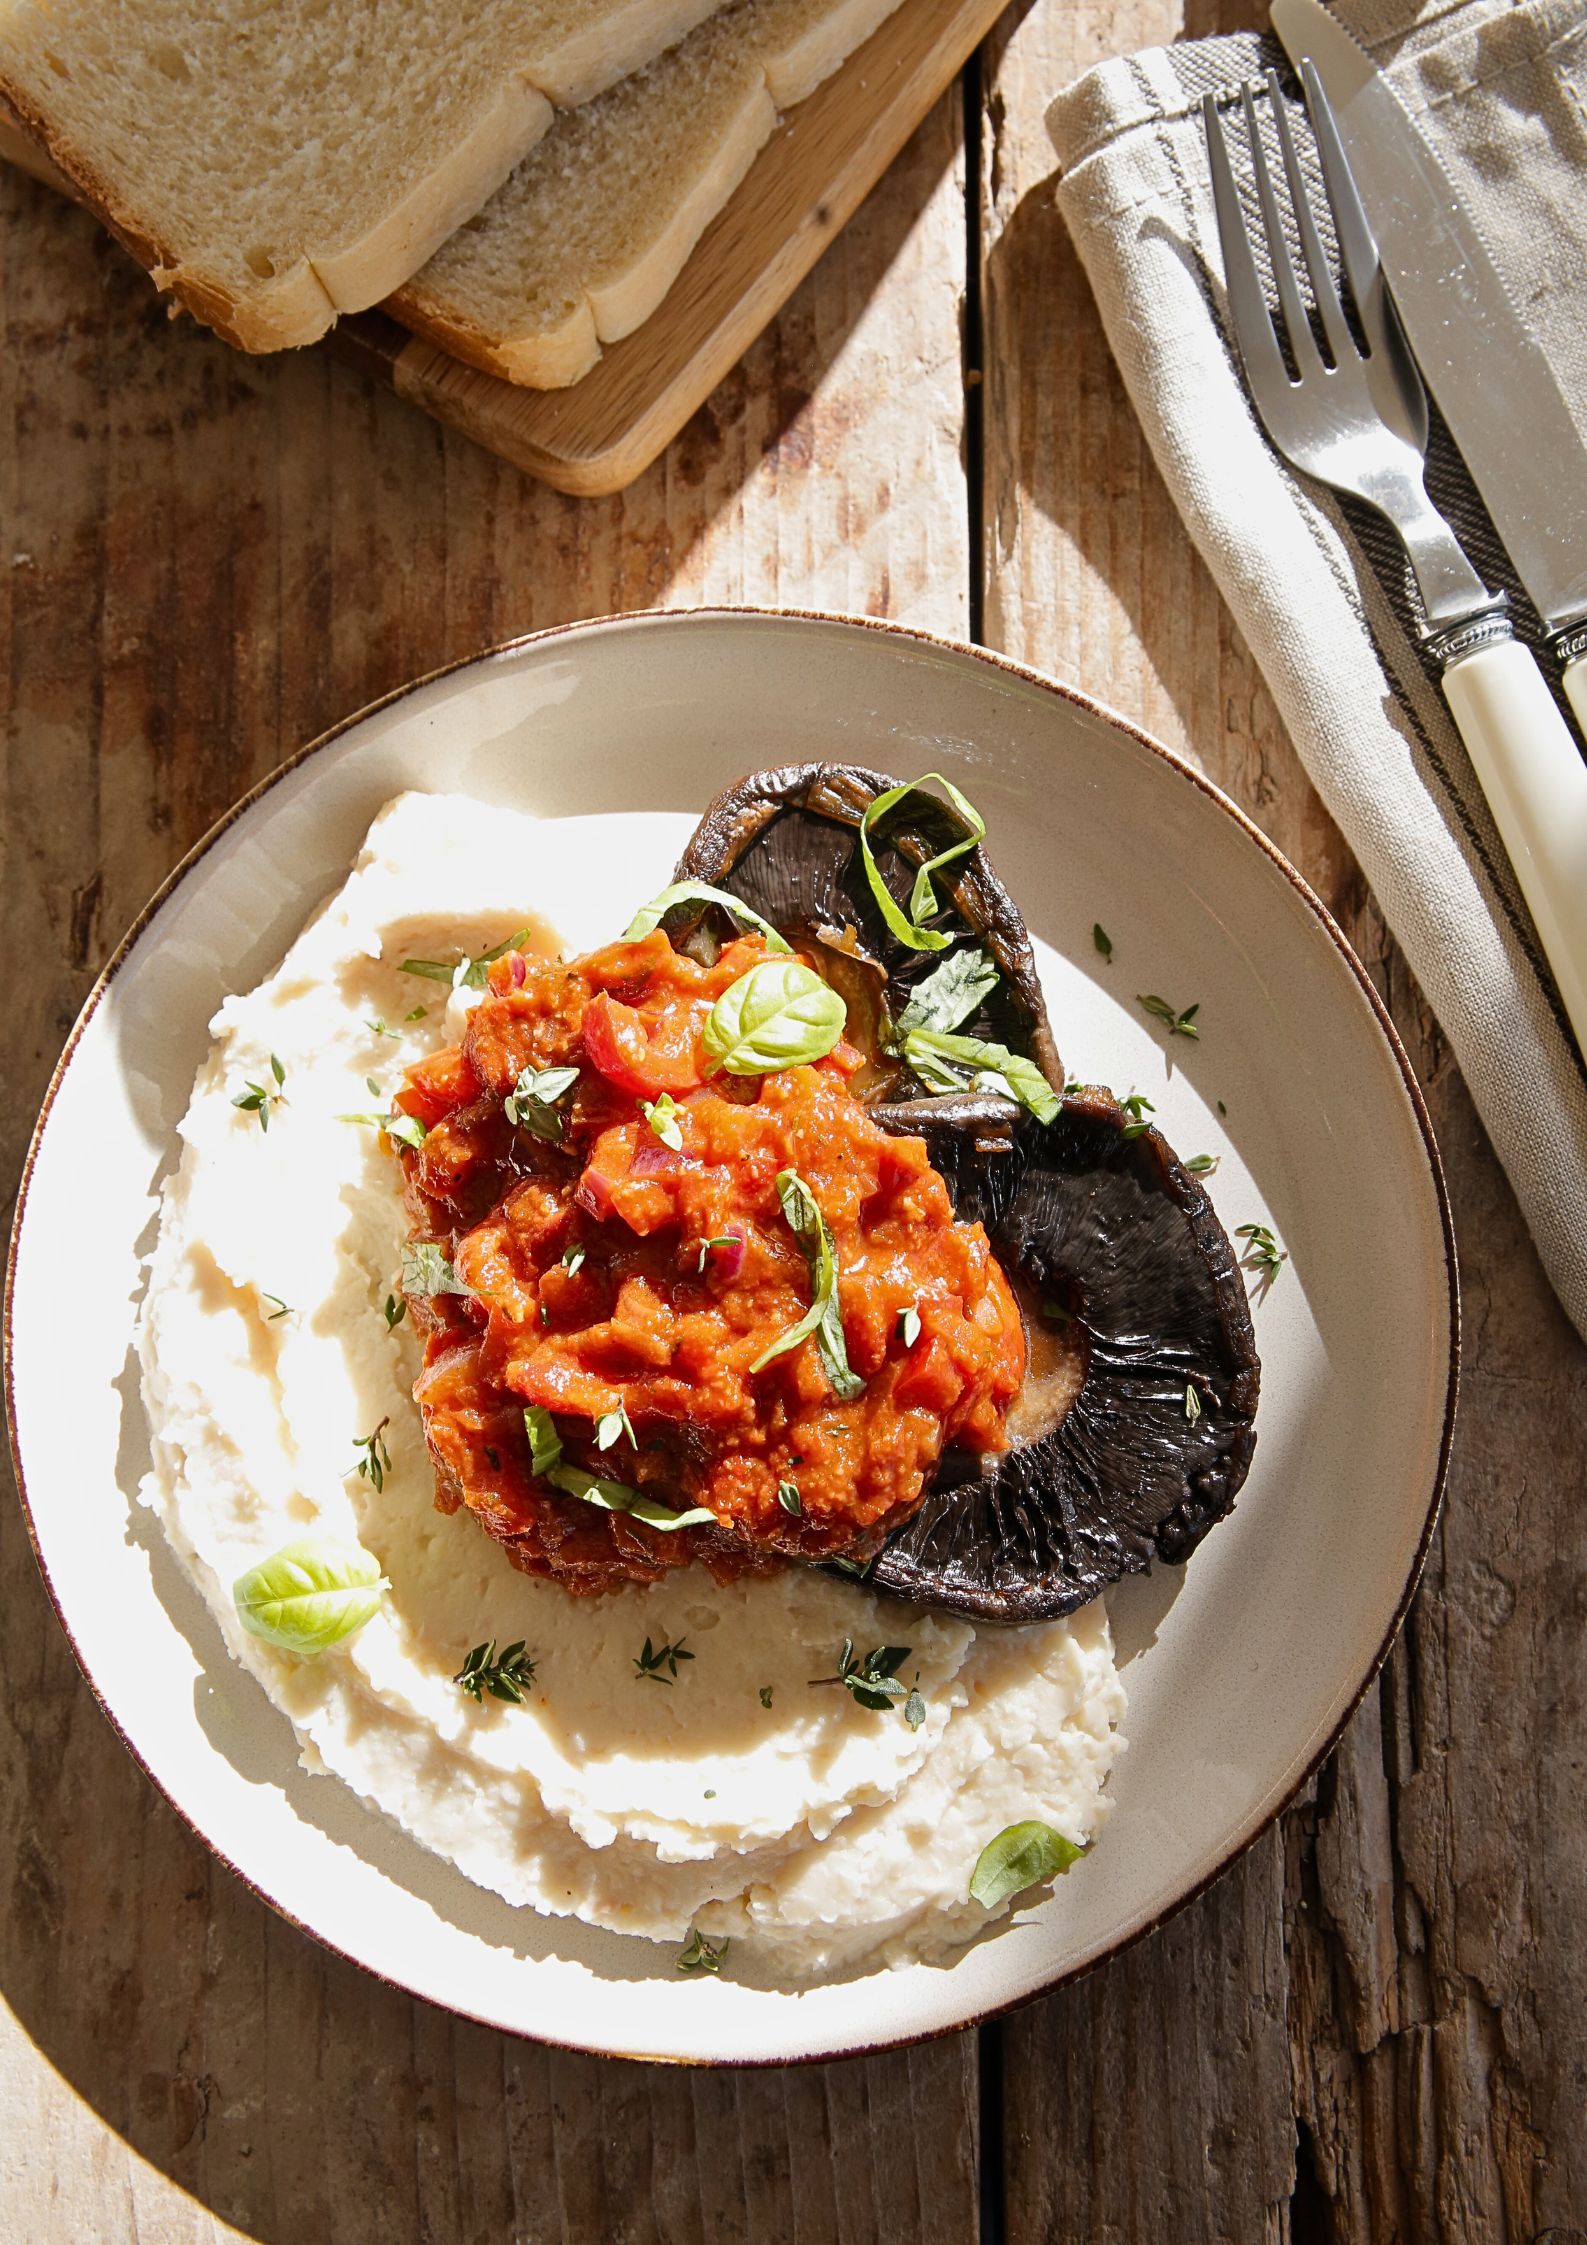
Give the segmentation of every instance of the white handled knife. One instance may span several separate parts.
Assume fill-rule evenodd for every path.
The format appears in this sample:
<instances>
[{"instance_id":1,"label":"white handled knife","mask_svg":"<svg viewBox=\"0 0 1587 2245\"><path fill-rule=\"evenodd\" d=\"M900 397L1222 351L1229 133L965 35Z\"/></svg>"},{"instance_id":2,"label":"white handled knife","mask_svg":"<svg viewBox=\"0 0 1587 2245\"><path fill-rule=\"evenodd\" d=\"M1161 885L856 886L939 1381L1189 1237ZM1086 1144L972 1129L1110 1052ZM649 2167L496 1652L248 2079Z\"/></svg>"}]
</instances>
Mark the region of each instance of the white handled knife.
<instances>
[{"instance_id":1,"label":"white handled knife","mask_svg":"<svg viewBox=\"0 0 1587 2245\"><path fill-rule=\"evenodd\" d=\"M1414 355L1533 603L1548 627L1572 709L1587 730L1587 440L1440 160L1371 58L1318 0L1272 0L1272 25L1295 64L1309 57L1325 91L1380 248L1384 269Z\"/></svg>"}]
</instances>

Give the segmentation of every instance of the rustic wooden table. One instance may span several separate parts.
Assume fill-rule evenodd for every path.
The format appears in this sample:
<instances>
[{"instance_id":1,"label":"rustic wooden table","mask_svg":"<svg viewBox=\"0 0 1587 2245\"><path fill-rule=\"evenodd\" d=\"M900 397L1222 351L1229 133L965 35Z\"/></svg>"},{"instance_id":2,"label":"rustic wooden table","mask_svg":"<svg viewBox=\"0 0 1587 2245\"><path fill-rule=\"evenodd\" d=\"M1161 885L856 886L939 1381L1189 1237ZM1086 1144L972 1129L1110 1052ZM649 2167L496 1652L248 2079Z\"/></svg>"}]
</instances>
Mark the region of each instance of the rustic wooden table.
<instances>
[{"instance_id":1,"label":"rustic wooden table","mask_svg":"<svg viewBox=\"0 0 1587 2245\"><path fill-rule=\"evenodd\" d=\"M2 1505L0 2236L34 2245L253 2238L261 2245L830 2240L1575 2240L1587 2236L1587 1832L1580 1802L1587 1691L1587 1364L1551 1295L1458 1075L1348 854L1307 785L1255 670L1152 469L1053 202L1045 101L1103 54L1256 21L1249 1L1023 0L773 328L651 474L614 501L559 500L316 354L252 363L164 319L143 279L88 219L14 176L0 182L0 632L6 693L3 915L9 991L3 1164L10 1191L49 1071L94 972L151 887L241 790L332 721L416 674L522 631L604 611L717 600L829 605L976 636L1088 688L1199 761L1308 873L1367 961L1418 1067L1442 1141L1463 1249L1468 1348L1458 1447L1444 1519L1403 1641L1317 1786L1227 1876L1158 1935L1073 1988L984 2030L897 2055L795 2071L695 2073L566 2056L455 2022L322 1953L221 1871L150 1789L95 1708L40 1589L17 1507Z\"/></svg>"}]
</instances>

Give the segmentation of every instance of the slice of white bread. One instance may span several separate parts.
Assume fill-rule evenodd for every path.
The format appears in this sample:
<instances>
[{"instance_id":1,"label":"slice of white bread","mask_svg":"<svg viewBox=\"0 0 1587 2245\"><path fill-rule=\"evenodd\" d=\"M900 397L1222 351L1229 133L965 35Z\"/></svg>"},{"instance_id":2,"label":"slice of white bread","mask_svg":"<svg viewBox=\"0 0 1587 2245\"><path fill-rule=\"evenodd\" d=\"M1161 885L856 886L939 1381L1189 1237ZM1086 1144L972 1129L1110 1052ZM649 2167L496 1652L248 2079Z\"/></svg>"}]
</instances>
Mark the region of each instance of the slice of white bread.
<instances>
[{"instance_id":1,"label":"slice of white bread","mask_svg":"<svg viewBox=\"0 0 1587 2245\"><path fill-rule=\"evenodd\" d=\"M587 101L693 29L720 0L196 0L0 0L0 90L66 177L169 292L234 343L253 351L311 342L343 311L363 308L392 292L496 189L550 125L554 105Z\"/></svg>"},{"instance_id":2,"label":"slice of white bread","mask_svg":"<svg viewBox=\"0 0 1587 2245\"><path fill-rule=\"evenodd\" d=\"M580 379L608 344L636 329L660 304L707 224L725 204L775 127L778 113L802 101L901 4L901 0L734 0L660 58L587 105L560 117L489 202L454 234L386 306L397 319L472 364L525 386L556 389Z\"/></svg>"}]
</instances>

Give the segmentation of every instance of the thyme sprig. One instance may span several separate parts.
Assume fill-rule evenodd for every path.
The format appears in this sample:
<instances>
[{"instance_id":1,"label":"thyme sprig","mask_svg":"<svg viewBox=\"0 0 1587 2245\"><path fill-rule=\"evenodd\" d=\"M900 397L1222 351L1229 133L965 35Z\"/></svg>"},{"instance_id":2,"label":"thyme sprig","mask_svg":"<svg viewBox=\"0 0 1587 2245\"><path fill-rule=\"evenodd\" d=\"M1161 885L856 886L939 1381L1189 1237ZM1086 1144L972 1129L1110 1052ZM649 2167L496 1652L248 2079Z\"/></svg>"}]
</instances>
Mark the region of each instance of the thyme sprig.
<instances>
[{"instance_id":1,"label":"thyme sprig","mask_svg":"<svg viewBox=\"0 0 1587 2245\"><path fill-rule=\"evenodd\" d=\"M862 1658L856 1655L853 1640L845 1638L836 1675L808 1680L811 1688L838 1684L847 1689L858 1704L876 1712L889 1713L896 1702L906 1702L910 1696L908 1687L898 1680L896 1672L910 1656L911 1647L877 1646ZM921 1717L923 1721L924 1704L921 1700Z\"/></svg>"},{"instance_id":2,"label":"thyme sprig","mask_svg":"<svg viewBox=\"0 0 1587 2245\"><path fill-rule=\"evenodd\" d=\"M1270 1228L1255 1222L1236 1227L1236 1236L1249 1242L1241 1258L1242 1264L1258 1274L1260 1287L1264 1292L1272 1286L1288 1256Z\"/></svg>"},{"instance_id":3,"label":"thyme sprig","mask_svg":"<svg viewBox=\"0 0 1587 2245\"><path fill-rule=\"evenodd\" d=\"M533 1683L537 1662L526 1653L524 1640L515 1641L497 1654L496 1641L492 1639L473 1648L452 1680L480 1705L486 1691L498 1700L512 1704L522 1704L527 1688Z\"/></svg>"},{"instance_id":4,"label":"thyme sprig","mask_svg":"<svg viewBox=\"0 0 1587 2245\"><path fill-rule=\"evenodd\" d=\"M383 1432L390 1422L388 1414L370 1434L357 1440L354 1447L361 1453L356 1462L356 1470L359 1477L368 1479L378 1494L383 1491L385 1476L391 1469L391 1460Z\"/></svg>"},{"instance_id":5,"label":"thyme sprig","mask_svg":"<svg viewBox=\"0 0 1587 2245\"><path fill-rule=\"evenodd\" d=\"M698 1928L691 1928L689 1941L677 1960L677 1970L687 1974L702 1973L717 1976L731 1946L731 1939L725 1939L718 1945L714 1945L701 1934Z\"/></svg>"},{"instance_id":6,"label":"thyme sprig","mask_svg":"<svg viewBox=\"0 0 1587 2245\"><path fill-rule=\"evenodd\" d=\"M283 1089L287 1071L279 1058L272 1052L269 1056L269 1067L275 1088L245 1078L245 1090L231 1098L231 1104L236 1108L256 1115L262 1132L268 1131L271 1112L275 1106L286 1104Z\"/></svg>"},{"instance_id":7,"label":"thyme sprig","mask_svg":"<svg viewBox=\"0 0 1587 2245\"><path fill-rule=\"evenodd\" d=\"M637 1680L651 1680L669 1686L677 1679L679 1661L692 1661L696 1656L685 1648L685 1639L681 1637L675 1642L663 1640L659 1647L653 1647L651 1638L647 1635L641 1655L633 1660Z\"/></svg>"},{"instance_id":8,"label":"thyme sprig","mask_svg":"<svg viewBox=\"0 0 1587 2245\"><path fill-rule=\"evenodd\" d=\"M1177 1034L1192 1038L1199 1038L1199 1030L1195 1024L1195 1017L1199 1011L1199 1001L1180 1011L1158 994L1138 994L1138 1001L1147 1013L1166 1024L1170 1034Z\"/></svg>"}]
</instances>

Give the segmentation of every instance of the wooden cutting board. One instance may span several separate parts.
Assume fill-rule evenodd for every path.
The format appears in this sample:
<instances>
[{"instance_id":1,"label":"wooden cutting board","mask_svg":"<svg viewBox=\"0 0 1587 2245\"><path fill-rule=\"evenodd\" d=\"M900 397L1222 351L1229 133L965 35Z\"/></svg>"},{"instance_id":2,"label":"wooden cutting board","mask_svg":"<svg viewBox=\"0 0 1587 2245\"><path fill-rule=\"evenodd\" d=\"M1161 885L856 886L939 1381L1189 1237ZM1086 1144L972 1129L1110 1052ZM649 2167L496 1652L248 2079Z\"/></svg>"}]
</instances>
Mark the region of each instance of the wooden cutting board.
<instances>
[{"instance_id":1,"label":"wooden cutting board","mask_svg":"<svg viewBox=\"0 0 1587 2245\"><path fill-rule=\"evenodd\" d=\"M671 291L651 319L605 353L587 376L568 389L544 392L521 388L465 364L376 311L344 317L323 345L435 417L558 489L585 497L624 489L656 458L758 336L881 175L996 20L1007 0L904 0L873 38L780 125L727 205L704 234ZM59 188L66 184L35 148L0 117L0 153Z\"/></svg>"}]
</instances>

